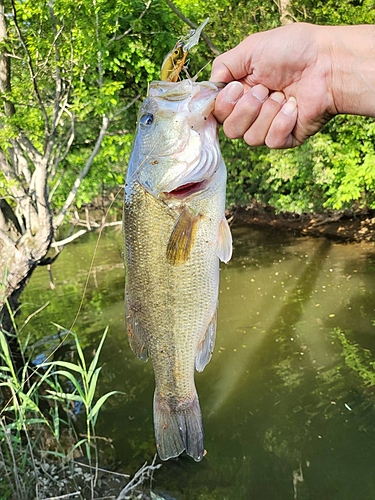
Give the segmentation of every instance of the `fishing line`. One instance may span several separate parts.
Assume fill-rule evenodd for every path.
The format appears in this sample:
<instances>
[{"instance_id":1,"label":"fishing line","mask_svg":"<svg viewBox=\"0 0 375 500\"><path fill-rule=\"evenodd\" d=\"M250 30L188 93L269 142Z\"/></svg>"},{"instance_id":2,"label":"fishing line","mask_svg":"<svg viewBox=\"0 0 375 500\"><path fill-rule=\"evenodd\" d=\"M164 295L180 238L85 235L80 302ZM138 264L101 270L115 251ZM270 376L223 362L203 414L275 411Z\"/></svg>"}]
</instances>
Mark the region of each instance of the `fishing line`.
<instances>
[{"instance_id":1,"label":"fishing line","mask_svg":"<svg viewBox=\"0 0 375 500\"><path fill-rule=\"evenodd\" d=\"M105 222L110 211L119 194L120 194L125 187L121 187L116 194L110 204L105 214L103 223L99 230L98 236L91 261L89 269L83 291L81 300L75 317L69 329L58 345L54 349L46 358L43 362L34 369L33 368L31 372L25 380L25 384L38 372L39 368L43 367L55 353L65 342L75 325L82 309L88 286L89 279L92 271L99 244L103 230L105 227ZM5 404L0 412L0 416L2 415L11 403L13 398L10 398ZM21 387L14 393L13 397L22 389ZM44 305L38 312L47 305ZM53 323L58 327L60 326Z\"/></svg>"},{"instance_id":2,"label":"fishing line","mask_svg":"<svg viewBox=\"0 0 375 500\"><path fill-rule=\"evenodd\" d=\"M103 223L99 230L99 232L91 261L89 269L84 287L82 296L80 304L78 310L71 326L69 330L73 329L77 321L83 305L91 273L94 265L94 261L96 256L99 244L105 224ZM105 221L113 205L121 191L125 188L121 187L116 194L114 198L110 204L106 212L104 217L104 221ZM69 334L68 332L64 339L64 341Z\"/></svg>"}]
</instances>

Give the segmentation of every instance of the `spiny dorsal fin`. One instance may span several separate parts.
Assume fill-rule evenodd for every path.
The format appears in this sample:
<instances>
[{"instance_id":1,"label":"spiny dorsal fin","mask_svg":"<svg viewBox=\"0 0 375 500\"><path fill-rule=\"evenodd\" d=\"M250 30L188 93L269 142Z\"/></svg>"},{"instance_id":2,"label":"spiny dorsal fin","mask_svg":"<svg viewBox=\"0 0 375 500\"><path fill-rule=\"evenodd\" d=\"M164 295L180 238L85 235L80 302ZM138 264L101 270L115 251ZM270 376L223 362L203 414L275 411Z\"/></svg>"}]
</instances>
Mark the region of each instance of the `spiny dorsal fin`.
<instances>
[{"instance_id":1,"label":"spiny dorsal fin","mask_svg":"<svg viewBox=\"0 0 375 500\"><path fill-rule=\"evenodd\" d=\"M217 254L220 260L226 263L231 259L232 253L232 238L231 233L227 219L224 216L220 223L219 229Z\"/></svg>"},{"instance_id":2,"label":"spiny dorsal fin","mask_svg":"<svg viewBox=\"0 0 375 500\"><path fill-rule=\"evenodd\" d=\"M187 208L184 208L176 222L170 237L167 247L167 259L169 263L173 265L185 263L189 258L193 246L195 241L198 224L200 217L199 215L195 216L191 214Z\"/></svg>"},{"instance_id":3,"label":"spiny dorsal fin","mask_svg":"<svg viewBox=\"0 0 375 500\"><path fill-rule=\"evenodd\" d=\"M199 344L195 360L195 367L198 372L202 372L211 359L214 347L216 336L217 313L216 310L204 335Z\"/></svg>"}]
</instances>

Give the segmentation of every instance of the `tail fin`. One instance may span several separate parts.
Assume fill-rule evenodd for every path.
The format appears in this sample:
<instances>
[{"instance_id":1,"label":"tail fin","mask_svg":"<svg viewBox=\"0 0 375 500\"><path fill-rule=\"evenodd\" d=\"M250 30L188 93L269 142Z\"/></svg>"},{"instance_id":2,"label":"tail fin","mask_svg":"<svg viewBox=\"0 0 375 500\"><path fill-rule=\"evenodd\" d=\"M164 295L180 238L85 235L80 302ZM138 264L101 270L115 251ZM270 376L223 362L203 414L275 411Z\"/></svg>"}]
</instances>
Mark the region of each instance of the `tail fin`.
<instances>
[{"instance_id":1,"label":"tail fin","mask_svg":"<svg viewBox=\"0 0 375 500\"><path fill-rule=\"evenodd\" d=\"M171 400L161 396L160 392L156 389L154 397L154 422L156 443L159 455L162 460L166 460L178 456L184 451L196 461L202 460L204 454L202 418L197 393L195 392L192 398L182 401L175 399Z\"/></svg>"}]
</instances>

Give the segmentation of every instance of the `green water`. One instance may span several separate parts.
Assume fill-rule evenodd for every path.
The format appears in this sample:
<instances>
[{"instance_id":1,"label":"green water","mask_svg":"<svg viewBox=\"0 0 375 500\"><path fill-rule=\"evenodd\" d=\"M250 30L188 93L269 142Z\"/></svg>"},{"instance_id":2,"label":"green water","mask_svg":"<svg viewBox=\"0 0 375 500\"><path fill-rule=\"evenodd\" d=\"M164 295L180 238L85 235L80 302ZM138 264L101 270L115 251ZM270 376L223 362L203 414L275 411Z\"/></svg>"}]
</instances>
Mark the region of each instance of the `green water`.
<instances>
[{"instance_id":1,"label":"green water","mask_svg":"<svg viewBox=\"0 0 375 500\"><path fill-rule=\"evenodd\" d=\"M375 500L375 380L375 292L375 250L373 245L338 244L322 239L298 238L282 233L244 227L233 228L234 254L232 261L221 269L219 318L216 347L212 360L203 373L195 376L203 414L207 455L200 464L186 457L166 462L154 477L154 488L167 492L179 500L294 500ZM111 230L102 236L80 313L75 327L89 356L108 324L109 334L102 355L103 368L100 391L120 390L127 394L107 400L98 423L98 434L112 439L119 470L134 472L146 461L151 462L155 452L152 417L153 376L151 363L141 363L131 352L124 333L122 243L121 233ZM49 306L29 321L22 334L29 333L37 351L45 352L56 343L54 322L69 328L77 313L97 237L92 234L66 248L53 266L54 290L50 289L48 272L45 268L38 269L23 296L24 307L19 324L33 311L49 301Z\"/></svg>"}]
</instances>

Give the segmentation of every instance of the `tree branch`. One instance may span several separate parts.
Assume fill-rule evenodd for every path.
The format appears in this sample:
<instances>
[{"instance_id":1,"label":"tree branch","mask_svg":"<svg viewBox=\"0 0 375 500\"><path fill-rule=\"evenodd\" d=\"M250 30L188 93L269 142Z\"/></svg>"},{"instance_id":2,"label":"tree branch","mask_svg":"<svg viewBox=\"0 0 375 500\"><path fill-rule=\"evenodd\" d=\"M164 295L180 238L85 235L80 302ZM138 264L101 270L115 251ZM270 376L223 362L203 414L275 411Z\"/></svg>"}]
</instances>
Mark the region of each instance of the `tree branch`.
<instances>
[{"instance_id":1,"label":"tree branch","mask_svg":"<svg viewBox=\"0 0 375 500\"><path fill-rule=\"evenodd\" d=\"M4 4L4 0L0 0L0 41L2 48L0 54L0 91L3 95L4 101L4 109L5 115L9 117L13 116L15 112L15 108L13 103L8 100L7 96L11 91L11 69L10 60L5 47L5 43L7 39L7 29L5 11Z\"/></svg>"},{"instance_id":2,"label":"tree branch","mask_svg":"<svg viewBox=\"0 0 375 500\"><path fill-rule=\"evenodd\" d=\"M77 192L84 178L85 178L89 171L95 158L99 151L107 130L109 123L109 118L104 114L102 120L102 125L100 131L94 147L84 167L74 183L74 184L59 214L55 217L53 225L56 230L59 227L63 221L66 214L73 202Z\"/></svg>"},{"instance_id":3,"label":"tree branch","mask_svg":"<svg viewBox=\"0 0 375 500\"><path fill-rule=\"evenodd\" d=\"M124 32L120 35L117 36L116 33L109 42L118 41L122 39L129 34L130 34L133 28L131 27ZM148 0L145 6L145 8L140 15L138 19L140 19L139 20L143 18L149 8L151 4L152 0Z\"/></svg>"},{"instance_id":4,"label":"tree branch","mask_svg":"<svg viewBox=\"0 0 375 500\"><path fill-rule=\"evenodd\" d=\"M3 241L6 245L15 249L16 247L16 245L14 241L0 228L0 241Z\"/></svg>"},{"instance_id":5,"label":"tree branch","mask_svg":"<svg viewBox=\"0 0 375 500\"><path fill-rule=\"evenodd\" d=\"M198 26L189 19L173 4L171 0L165 0L167 4L174 13L185 23L193 29L197 29ZM220 51L219 50L214 44L208 36L203 32L201 35L201 37L205 42L209 48L214 54L216 56L220 55Z\"/></svg>"},{"instance_id":6,"label":"tree branch","mask_svg":"<svg viewBox=\"0 0 375 500\"><path fill-rule=\"evenodd\" d=\"M127 105L121 108L111 117L111 120L113 120L119 116L121 114L132 106L141 96L141 94L139 94L133 98ZM118 135L117 133L116 135Z\"/></svg>"},{"instance_id":7,"label":"tree branch","mask_svg":"<svg viewBox=\"0 0 375 500\"><path fill-rule=\"evenodd\" d=\"M44 105L40 95L35 72L33 66L32 59L26 43L22 33L19 27L18 21L17 12L14 0L11 0L12 6L13 19L17 34L20 42L23 48L26 55L26 59L32 83L34 94L37 100L44 119L46 135L49 135L49 127L48 116Z\"/></svg>"},{"instance_id":8,"label":"tree branch","mask_svg":"<svg viewBox=\"0 0 375 500\"><path fill-rule=\"evenodd\" d=\"M82 229L78 231L72 235L62 240L55 242L51 243L51 248L58 248L58 249L75 240L87 233L99 230L100 229L107 227L111 227L115 226L122 225L123 221L114 221L112 222L92 225L90 229Z\"/></svg>"}]
</instances>

